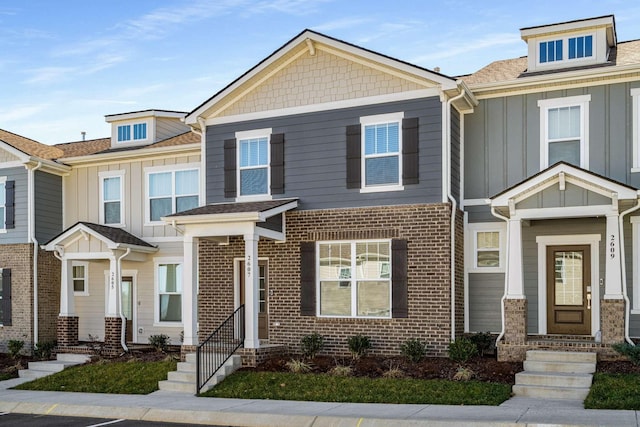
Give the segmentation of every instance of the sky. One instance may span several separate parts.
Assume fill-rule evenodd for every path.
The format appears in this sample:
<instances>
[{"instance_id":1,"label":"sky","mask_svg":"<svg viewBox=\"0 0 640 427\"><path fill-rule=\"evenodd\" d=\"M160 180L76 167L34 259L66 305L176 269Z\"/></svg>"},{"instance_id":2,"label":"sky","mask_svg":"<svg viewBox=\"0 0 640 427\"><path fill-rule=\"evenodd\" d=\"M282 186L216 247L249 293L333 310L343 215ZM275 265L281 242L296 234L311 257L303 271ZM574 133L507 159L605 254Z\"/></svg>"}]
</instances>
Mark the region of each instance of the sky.
<instances>
[{"instance_id":1,"label":"sky","mask_svg":"<svg viewBox=\"0 0 640 427\"><path fill-rule=\"evenodd\" d=\"M105 115L151 109L159 109L189 112L306 28L430 69L440 67L441 73L451 76L472 73L493 61L526 55L526 44L520 39L519 28L611 14L615 15L618 41L640 39L640 2L633 0L538 0L525 2L520 0L411 0L393 1L369 0L0 0L0 128L49 144L81 140L83 130L87 139L108 137L111 129L104 119Z\"/></svg>"}]
</instances>

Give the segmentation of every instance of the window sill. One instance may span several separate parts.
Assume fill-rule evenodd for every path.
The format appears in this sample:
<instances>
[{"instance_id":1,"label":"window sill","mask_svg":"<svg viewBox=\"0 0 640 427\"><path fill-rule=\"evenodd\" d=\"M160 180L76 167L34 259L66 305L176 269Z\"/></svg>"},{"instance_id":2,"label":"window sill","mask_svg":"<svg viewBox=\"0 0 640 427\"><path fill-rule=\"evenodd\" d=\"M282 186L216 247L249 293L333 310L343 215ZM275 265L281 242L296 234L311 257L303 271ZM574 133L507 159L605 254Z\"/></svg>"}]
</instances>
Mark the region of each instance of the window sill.
<instances>
[{"instance_id":1,"label":"window sill","mask_svg":"<svg viewBox=\"0 0 640 427\"><path fill-rule=\"evenodd\" d=\"M268 194L262 194L262 195L240 196L239 196L235 198L235 202L249 202L264 201L273 200L272 196Z\"/></svg>"},{"instance_id":2,"label":"window sill","mask_svg":"<svg viewBox=\"0 0 640 427\"><path fill-rule=\"evenodd\" d=\"M632 309L631 311L630 309L630 314L640 314L640 309Z\"/></svg>"},{"instance_id":3,"label":"window sill","mask_svg":"<svg viewBox=\"0 0 640 427\"><path fill-rule=\"evenodd\" d=\"M112 224L106 223L102 223L100 224L108 227L119 228L126 228L126 224L122 223L116 223Z\"/></svg>"},{"instance_id":4,"label":"window sill","mask_svg":"<svg viewBox=\"0 0 640 427\"><path fill-rule=\"evenodd\" d=\"M327 316L317 315L317 320L320 321L356 322L370 321L389 320L393 320L393 317L351 317L331 316Z\"/></svg>"},{"instance_id":5,"label":"window sill","mask_svg":"<svg viewBox=\"0 0 640 427\"><path fill-rule=\"evenodd\" d=\"M399 191L403 191L405 186L401 185L390 185L388 186L383 186L367 187L360 189L360 193L376 193L380 192Z\"/></svg>"},{"instance_id":6,"label":"window sill","mask_svg":"<svg viewBox=\"0 0 640 427\"><path fill-rule=\"evenodd\" d=\"M155 327L164 327L181 328L183 327L183 323L181 322L154 322L153 325Z\"/></svg>"},{"instance_id":7,"label":"window sill","mask_svg":"<svg viewBox=\"0 0 640 427\"><path fill-rule=\"evenodd\" d=\"M640 167L632 167L630 171L632 173L640 173Z\"/></svg>"},{"instance_id":8,"label":"window sill","mask_svg":"<svg viewBox=\"0 0 640 427\"><path fill-rule=\"evenodd\" d=\"M505 273L505 269L503 268L473 268L466 271L469 273Z\"/></svg>"},{"instance_id":9,"label":"window sill","mask_svg":"<svg viewBox=\"0 0 640 427\"><path fill-rule=\"evenodd\" d=\"M7 233L7 229L0 229L0 233Z\"/></svg>"},{"instance_id":10,"label":"window sill","mask_svg":"<svg viewBox=\"0 0 640 427\"><path fill-rule=\"evenodd\" d=\"M87 292L74 292L74 296L89 296L91 295Z\"/></svg>"}]
</instances>

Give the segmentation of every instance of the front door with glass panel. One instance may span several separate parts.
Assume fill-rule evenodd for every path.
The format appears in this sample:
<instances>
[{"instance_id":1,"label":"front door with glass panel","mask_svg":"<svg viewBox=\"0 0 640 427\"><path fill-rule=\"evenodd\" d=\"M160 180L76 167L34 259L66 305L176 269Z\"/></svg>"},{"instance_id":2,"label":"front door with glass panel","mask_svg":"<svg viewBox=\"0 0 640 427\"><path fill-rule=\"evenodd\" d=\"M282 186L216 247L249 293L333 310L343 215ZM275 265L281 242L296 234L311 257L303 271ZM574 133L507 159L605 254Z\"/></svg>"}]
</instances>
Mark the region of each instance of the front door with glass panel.
<instances>
[{"instance_id":1,"label":"front door with glass panel","mask_svg":"<svg viewBox=\"0 0 640 427\"><path fill-rule=\"evenodd\" d=\"M587 335L591 333L591 273L590 246L547 246L547 253L547 328L549 334L582 334Z\"/></svg>"},{"instance_id":2,"label":"front door with glass panel","mask_svg":"<svg viewBox=\"0 0 640 427\"><path fill-rule=\"evenodd\" d=\"M133 281L132 277L122 277L121 284L121 292L122 296L121 300L122 304L122 313L126 319L126 323L125 336L126 342L133 342L133 303L134 299L133 294Z\"/></svg>"},{"instance_id":3,"label":"front door with glass panel","mask_svg":"<svg viewBox=\"0 0 640 427\"><path fill-rule=\"evenodd\" d=\"M268 330L268 287L267 260L259 260L259 276L258 315L258 339L268 339L269 335ZM240 303L245 304L245 273L245 264L242 260L239 265L240 289Z\"/></svg>"}]
</instances>

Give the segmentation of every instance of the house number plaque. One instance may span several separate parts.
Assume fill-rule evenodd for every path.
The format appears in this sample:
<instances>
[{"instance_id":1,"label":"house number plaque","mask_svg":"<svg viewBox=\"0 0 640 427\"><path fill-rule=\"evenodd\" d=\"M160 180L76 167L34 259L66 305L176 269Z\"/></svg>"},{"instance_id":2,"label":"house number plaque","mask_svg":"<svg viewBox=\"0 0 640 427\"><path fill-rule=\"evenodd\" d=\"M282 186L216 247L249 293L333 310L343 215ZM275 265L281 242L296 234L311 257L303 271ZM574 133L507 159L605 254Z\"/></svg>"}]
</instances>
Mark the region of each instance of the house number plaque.
<instances>
[{"instance_id":1,"label":"house number plaque","mask_svg":"<svg viewBox=\"0 0 640 427\"><path fill-rule=\"evenodd\" d=\"M610 258L613 259L616 257L616 240L614 235L611 235L609 246L610 248L609 250L610 254Z\"/></svg>"}]
</instances>

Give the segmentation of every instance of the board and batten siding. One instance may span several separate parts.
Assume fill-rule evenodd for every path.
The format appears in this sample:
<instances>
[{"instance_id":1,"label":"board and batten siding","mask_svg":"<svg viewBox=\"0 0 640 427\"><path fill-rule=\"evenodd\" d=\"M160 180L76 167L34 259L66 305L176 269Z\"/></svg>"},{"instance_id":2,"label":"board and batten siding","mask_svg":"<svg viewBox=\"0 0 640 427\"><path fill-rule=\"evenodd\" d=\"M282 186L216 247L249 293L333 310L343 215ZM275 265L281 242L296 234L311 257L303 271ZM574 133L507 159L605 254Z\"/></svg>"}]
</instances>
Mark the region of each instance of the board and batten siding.
<instances>
[{"instance_id":1,"label":"board and batten siding","mask_svg":"<svg viewBox=\"0 0 640 427\"><path fill-rule=\"evenodd\" d=\"M469 322L469 332L500 332L502 327L501 316L501 299L504 293L504 273L469 273L468 278L468 290L469 310L468 314Z\"/></svg>"},{"instance_id":2,"label":"board and batten siding","mask_svg":"<svg viewBox=\"0 0 640 427\"><path fill-rule=\"evenodd\" d=\"M0 244L10 244L29 243L28 230L28 171L23 167L16 167L12 168L0 169L0 177L6 177L6 181L15 181L15 228L9 229L4 233L0 233ZM5 228L3 223L0 228Z\"/></svg>"},{"instance_id":3,"label":"board and batten siding","mask_svg":"<svg viewBox=\"0 0 640 427\"><path fill-rule=\"evenodd\" d=\"M481 100L474 113L465 117L465 199L475 199L491 197L540 171L540 113L539 100L582 95L590 95L588 124L589 132L589 170L617 181L640 188L640 173L632 173L632 105L631 88L640 87L639 81L573 89L517 95Z\"/></svg>"},{"instance_id":4,"label":"board and batten siding","mask_svg":"<svg viewBox=\"0 0 640 427\"><path fill-rule=\"evenodd\" d=\"M224 179L223 148L225 139L235 139L235 132L267 128L272 128L272 134L284 134L285 177L284 194L277 196L282 198L295 197L300 198L299 209L316 209L420 203L437 203L442 201L442 107L438 98L423 99L319 112L208 126L206 155L207 171L206 181L207 203L233 202L235 198L224 198ZM346 127L360 123L360 117L404 111L404 118L419 117L419 184L405 185L403 191L360 193L359 189L346 189Z\"/></svg>"},{"instance_id":5,"label":"board and batten siding","mask_svg":"<svg viewBox=\"0 0 640 427\"><path fill-rule=\"evenodd\" d=\"M62 226L62 177L39 171L35 171L35 232L37 241L41 243L45 243L63 231Z\"/></svg>"}]
</instances>

